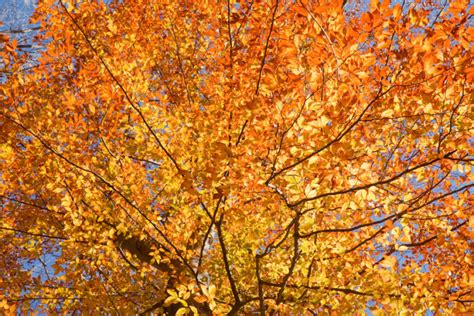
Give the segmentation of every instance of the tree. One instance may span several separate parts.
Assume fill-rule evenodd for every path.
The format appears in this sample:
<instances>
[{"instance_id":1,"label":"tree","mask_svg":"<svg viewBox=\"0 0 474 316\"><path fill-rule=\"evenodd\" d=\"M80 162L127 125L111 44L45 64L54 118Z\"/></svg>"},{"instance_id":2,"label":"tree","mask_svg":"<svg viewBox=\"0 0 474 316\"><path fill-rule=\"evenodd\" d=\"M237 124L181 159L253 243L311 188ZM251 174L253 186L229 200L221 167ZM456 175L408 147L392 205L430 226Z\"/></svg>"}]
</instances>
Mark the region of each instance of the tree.
<instances>
[{"instance_id":1,"label":"tree","mask_svg":"<svg viewBox=\"0 0 474 316\"><path fill-rule=\"evenodd\" d=\"M426 311L460 312L472 310L473 294L473 91L473 8L467 0L398 2L288 1L87 1L40 1L30 22L41 27L34 39L43 49L34 56L18 49L17 43L5 34L1 37L2 72L0 121L1 275L2 308L7 312L87 313L250 314L339 314L372 309L388 313Z\"/></svg>"}]
</instances>

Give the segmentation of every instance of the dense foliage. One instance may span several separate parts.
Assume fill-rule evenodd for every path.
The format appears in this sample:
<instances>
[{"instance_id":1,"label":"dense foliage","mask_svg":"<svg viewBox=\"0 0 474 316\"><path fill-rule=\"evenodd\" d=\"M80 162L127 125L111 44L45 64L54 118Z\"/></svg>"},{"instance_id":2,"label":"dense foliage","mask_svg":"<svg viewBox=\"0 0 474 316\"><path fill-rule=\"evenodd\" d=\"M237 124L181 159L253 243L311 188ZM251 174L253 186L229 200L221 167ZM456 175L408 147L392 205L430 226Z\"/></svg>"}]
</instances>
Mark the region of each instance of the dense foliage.
<instances>
[{"instance_id":1,"label":"dense foliage","mask_svg":"<svg viewBox=\"0 0 474 316\"><path fill-rule=\"evenodd\" d=\"M473 89L473 9L468 0L444 1L343 1L279 0L175 1L159 0L89 1L41 0L30 22L41 28L34 40L41 50L24 52L8 34L1 34L0 129L0 307L6 312L89 313L248 314L345 313L370 309L387 313L437 311L459 312L472 310L474 278L473 269Z\"/></svg>"}]
</instances>

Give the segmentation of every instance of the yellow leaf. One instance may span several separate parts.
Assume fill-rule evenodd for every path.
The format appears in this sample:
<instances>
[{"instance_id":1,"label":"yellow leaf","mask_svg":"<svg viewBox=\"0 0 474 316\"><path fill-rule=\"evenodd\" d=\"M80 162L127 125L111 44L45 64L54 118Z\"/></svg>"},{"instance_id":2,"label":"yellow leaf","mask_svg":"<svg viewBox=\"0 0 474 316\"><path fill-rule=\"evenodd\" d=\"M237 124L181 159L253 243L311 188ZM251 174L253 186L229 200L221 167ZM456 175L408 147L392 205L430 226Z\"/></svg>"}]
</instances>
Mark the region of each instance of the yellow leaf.
<instances>
[{"instance_id":1,"label":"yellow leaf","mask_svg":"<svg viewBox=\"0 0 474 316\"><path fill-rule=\"evenodd\" d=\"M168 296L170 297L166 298L163 304L166 307L178 302L178 298L175 296Z\"/></svg>"},{"instance_id":2,"label":"yellow leaf","mask_svg":"<svg viewBox=\"0 0 474 316\"><path fill-rule=\"evenodd\" d=\"M194 316L198 316L199 314L197 308L193 306L188 307L190 308L193 313Z\"/></svg>"},{"instance_id":3,"label":"yellow leaf","mask_svg":"<svg viewBox=\"0 0 474 316\"><path fill-rule=\"evenodd\" d=\"M211 298L215 297L216 292L216 288L215 285L210 285L209 287L208 294L209 292L209 297Z\"/></svg>"},{"instance_id":4,"label":"yellow leaf","mask_svg":"<svg viewBox=\"0 0 474 316\"><path fill-rule=\"evenodd\" d=\"M393 116L394 111L392 109L388 109L381 113L381 117L385 118L389 118Z\"/></svg>"}]
</instances>

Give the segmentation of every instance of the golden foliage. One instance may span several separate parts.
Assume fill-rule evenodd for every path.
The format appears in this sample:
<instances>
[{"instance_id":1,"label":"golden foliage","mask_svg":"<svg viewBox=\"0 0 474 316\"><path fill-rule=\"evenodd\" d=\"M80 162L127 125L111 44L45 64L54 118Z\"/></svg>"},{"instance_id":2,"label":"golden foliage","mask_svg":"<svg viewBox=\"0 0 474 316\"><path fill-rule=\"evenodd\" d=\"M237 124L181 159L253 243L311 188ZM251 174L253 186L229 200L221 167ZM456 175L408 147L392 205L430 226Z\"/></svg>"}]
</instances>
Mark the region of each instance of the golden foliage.
<instances>
[{"instance_id":1,"label":"golden foliage","mask_svg":"<svg viewBox=\"0 0 474 316\"><path fill-rule=\"evenodd\" d=\"M160 0L108 1L40 1L31 22L42 26L36 41L44 48L35 54L22 53L8 36L0 37L2 67L0 123L0 194L2 210L0 222L0 307L4 312L89 313L129 314L155 312L173 314L341 314L372 309L387 313L435 311L465 312L472 310L473 294L473 117L473 8L467 0L402 2L356 1L173 1Z\"/></svg>"}]
</instances>

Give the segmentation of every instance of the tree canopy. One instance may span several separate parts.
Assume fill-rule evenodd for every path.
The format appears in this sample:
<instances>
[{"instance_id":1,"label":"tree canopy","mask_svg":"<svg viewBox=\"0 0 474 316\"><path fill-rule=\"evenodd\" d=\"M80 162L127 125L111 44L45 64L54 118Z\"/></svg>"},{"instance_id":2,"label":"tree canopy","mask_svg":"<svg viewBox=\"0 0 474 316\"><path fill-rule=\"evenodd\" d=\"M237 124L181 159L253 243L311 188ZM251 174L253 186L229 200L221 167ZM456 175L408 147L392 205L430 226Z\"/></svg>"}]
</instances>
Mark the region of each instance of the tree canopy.
<instances>
[{"instance_id":1,"label":"tree canopy","mask_svg":"<svg viewBox=\"0 0 474 316\"><path fill-rule=\"evenodd\" d=\"M30 21L40 32L32 39L40 49L26 52L10 34L1 34L0 125L0 308L5 312L145 314L337 314L370 310L391 314L399 312L472 312L474 298L473 247L474 233L473 206L474 50L473 7L468 0L442 1L412 1L252 0L202 1L136 0L110 1L40 0Z\"/></svg>"}]
</instances>

